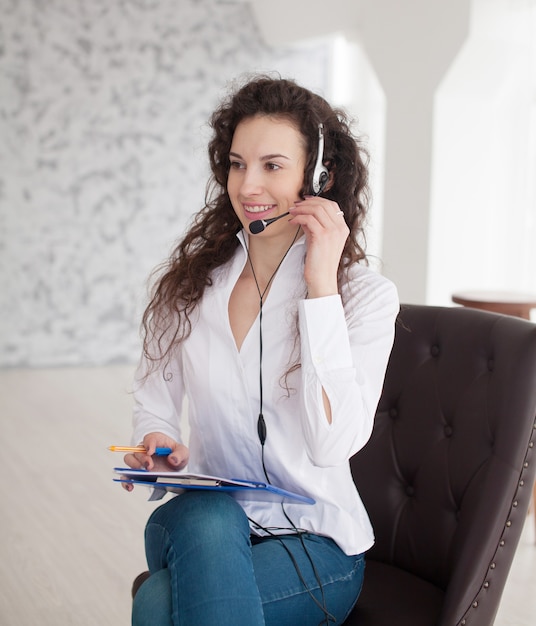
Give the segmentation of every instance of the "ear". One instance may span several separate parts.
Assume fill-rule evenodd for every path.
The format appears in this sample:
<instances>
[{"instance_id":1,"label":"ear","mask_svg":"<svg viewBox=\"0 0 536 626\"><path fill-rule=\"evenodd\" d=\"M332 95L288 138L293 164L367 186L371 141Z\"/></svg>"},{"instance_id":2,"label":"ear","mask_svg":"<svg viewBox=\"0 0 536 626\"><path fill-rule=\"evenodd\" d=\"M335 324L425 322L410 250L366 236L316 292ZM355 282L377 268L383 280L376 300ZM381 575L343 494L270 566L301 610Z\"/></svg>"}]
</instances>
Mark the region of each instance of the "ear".
<instances>
[{"instance_id":1,"label":"ear","mask_svg":"<svg viewBox=\"0 0 536 626\"><path fill-rule=\"evenodd\" d=\"M328 170L328 179L324 186L323 187L322 191L324 192L328 191L333 187L335 178L333 170Z\"/></svg>"}]
</instances>

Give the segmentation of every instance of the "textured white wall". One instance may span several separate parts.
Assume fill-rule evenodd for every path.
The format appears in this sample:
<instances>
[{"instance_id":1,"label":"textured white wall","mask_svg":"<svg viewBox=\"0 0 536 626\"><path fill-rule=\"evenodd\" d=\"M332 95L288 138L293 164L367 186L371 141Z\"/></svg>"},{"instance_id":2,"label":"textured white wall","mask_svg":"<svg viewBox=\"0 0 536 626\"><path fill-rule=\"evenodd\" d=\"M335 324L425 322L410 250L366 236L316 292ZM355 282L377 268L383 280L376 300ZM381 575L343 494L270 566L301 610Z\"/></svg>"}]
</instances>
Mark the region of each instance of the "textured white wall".
<instances>
[{"instance_id":1,"label":"textured white wall","mask_svg":"<svg viewBox=\"0 0 536 626\"><path fill-rule=\"evenodd\" d=\"M263 43L248 4L205 0L40 0L0 0L0 366L37 366L131 362L137 358L139 349L138 323L146 296L146 280L152 267L164 259L194 211L202 206L206 180L205 149L208 134L206 120L231 79L249 71L276 71L322 93L329 82L329 44L272 49Z\"/></svg>"}]
</instances>

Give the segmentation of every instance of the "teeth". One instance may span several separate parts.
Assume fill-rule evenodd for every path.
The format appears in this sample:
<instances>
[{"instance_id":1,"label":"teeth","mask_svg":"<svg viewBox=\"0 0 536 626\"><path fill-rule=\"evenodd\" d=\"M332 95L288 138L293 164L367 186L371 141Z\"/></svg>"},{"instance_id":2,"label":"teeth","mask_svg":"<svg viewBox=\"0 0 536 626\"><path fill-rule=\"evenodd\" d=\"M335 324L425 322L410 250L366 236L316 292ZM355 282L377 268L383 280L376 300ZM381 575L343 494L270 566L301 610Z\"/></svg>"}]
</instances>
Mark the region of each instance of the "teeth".
<instances>
[{"instance_id":1,"label":"teeth","mask_svg":"<svg viewBox=\"0 0 536 626\"><path fill-rule=\"evenodd\" d=\"M257 213L269 210L274 206L272 205L258 205L256 206L248 206L246 207L248 212L253 213Z\"/></svg>"}]
</instances>

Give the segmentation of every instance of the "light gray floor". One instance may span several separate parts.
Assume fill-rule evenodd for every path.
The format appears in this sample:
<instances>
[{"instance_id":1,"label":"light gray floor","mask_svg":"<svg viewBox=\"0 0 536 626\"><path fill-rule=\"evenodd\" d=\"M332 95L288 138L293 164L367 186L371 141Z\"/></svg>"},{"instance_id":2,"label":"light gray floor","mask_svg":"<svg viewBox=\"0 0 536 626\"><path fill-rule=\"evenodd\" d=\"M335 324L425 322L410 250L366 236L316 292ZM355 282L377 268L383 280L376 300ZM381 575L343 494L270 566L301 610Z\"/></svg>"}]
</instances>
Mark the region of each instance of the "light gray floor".
<instances>
[{"instance_id":1,"label":"light gray floor","mask_svg":"<svg viewBox=\"0 0 536 626\"><path fill-rule=\"evenodd\" d=\"M148 491L140 488L129 494L112 482L112 466L122 463L122 455L108 452L108 445L129 443L131 399L128 393L132 372L128 367L34 370L0 370L0 446L4 469L0 487L0 625L5 626L126 626L130 623L130 586L135 575L144 569L143 530L147 516L156 505L147 501ZM532 515L527 522L495 626L528 626L533 624L536 611L536 549Z\"/></svg>"}]
</instances>

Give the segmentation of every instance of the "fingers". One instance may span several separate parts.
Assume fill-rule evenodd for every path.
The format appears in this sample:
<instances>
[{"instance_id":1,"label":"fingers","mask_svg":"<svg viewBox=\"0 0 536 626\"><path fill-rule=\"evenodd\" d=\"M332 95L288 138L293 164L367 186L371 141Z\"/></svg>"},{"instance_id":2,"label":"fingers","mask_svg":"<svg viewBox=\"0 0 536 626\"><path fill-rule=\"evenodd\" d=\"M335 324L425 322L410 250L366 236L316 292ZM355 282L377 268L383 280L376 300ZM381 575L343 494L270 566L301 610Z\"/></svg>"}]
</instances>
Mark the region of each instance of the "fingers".
<instances>
[{"instance_id":1,"label":"fingers","mask_svg":"<svg viewBox=\"0 0 536 626\"><path fill-rule=\"evenodd\" d=\"M309 245L314 241L321 243L322 246L334 247L341 250L350 232L345 220L344 214L337 203L323 198L313 197L307 197L305 200L297 202L289 211L292 217L290 222L301 225L307 237Z\"/></svg>"},{"instance_id":2,"label":"fingers","mask_svg":"<svg viewBox=\"0 0 536 626\"><path fill-rule=\"evenodd\" d=\"M166 469L170 469L164 459L167 457L161 457L155 456L156 447L165 447L173 449L178 445L176 441L161 433L155 432L157 433L150 433L144 437L142 444L146 451L145 453L136 453L135 456L141 466L150 471L157 469L161 469L164 462Z\"/></svg>"},{"instance_id":3,"label":"fingers","mask_svg":"<svg viewBox=\"0 0 536 626\"><path fill-rule=\"evenodd\" d=\"M189 457L189 451L187 447L171 438L160 433L152 433L144 437L143 444L147 452L142 461L147 469L152 470L156 469L161 470L180 470L188 463ZM171 449L171 453L165 457L155 455L154 453L157 447L165 447Z\"/></svg>"},{"instance_id":4,"label":"fingers","mask_svg":"<svg viewBox=\"0 0 536 626\"><path fill-rule=\"evenodd\" d=\"M126 454L124 457L125 464L134 469L145 469L149 471L166 471L183 469L187 465L189 458L189 449L184 445L160 433L151 433L145 436L142 444L146 451ZM167 456L156 455L155 452L157 447L171 448L171 453Z\"/></svg>"},{"instance_id":5,"label":"fingers","mask_svg":"<svg viewBox=\"0 0 536 626\"><path fill-rule=\"evenodd\" d=\"M296 202L294 206L289 211L292 216L292 221L301 225L313 232L318 231L320 227L328 230L347 234L349 230L344 219L344 214L337 203L327 199L314 196L306 196L305 200Z\"/></svg>"},{"instance_id":6,"label":"fingers","mask_svg":"<svg viewBox=\"0 0 536 626\"><path fill-rule=\"evenodd\" d=\"M179 470L183 468L187 465L189 458L189 451L187 447L177 442L171 438L161 433L151 433L145 436L142 444L146 452L127 453L124 457L124 461L126 465L134 469L145 469L149 471L162 471ZM171 448L171 453L167 456L155 455L156 447ZM126 491L130 492L134 489L134 485L130 483L122 483L122 486Z\"/></svg>"},{"instance_id":7,"label":"fingers","mask_svg":"<svg viewBox=\"0 0 536 626\"><path fill-rule=\"evenodd\" d=\"M338 204L330 200L314 196L308 196L302 201L296 202L294 207L288 211L292 214L291 222L300 225L305 233L307 244L307 251L304 269L304 278L307 285L309 298L328 296L338 293L338 270L342 253L350 231Z\"/></svg>"},{"instance_id":8,"label":"fingers","mask_svg":"<svg viewBox=\"0 0 536 626\"><path fill-rule=\"evenodd\" d=\"M177 443L172 449L172 453L167 457L167 462L175 469L179 470L186 466L188 462L189 458L189 450L185 445Z\"/></svg>"},{"instance_id":9,"label":"fingers","mask_svg":"<svg viewBox=\"0 0 536 626\"><path fill-rule=\"evenodd\" d=\"M134 469L140 469L144 467L144 460L147 455L140 453L129 453L124 456L124 461L126 465Z\"/></svg>"},{"instance_id":10,"label":"fingers","mask_svg":"<svg viewBox=\"0 0 536 626\"><path fill-rule=\"evenodd\" d=\"M123 458L125 464L129 467L136 469L141 469L143 466L139 460L138 460L136 455L132 453L127 453ZM134 488L134 484L122 482L121 484L122 488L128 492L132 492Z\"/></svg>"}]
</instances>

